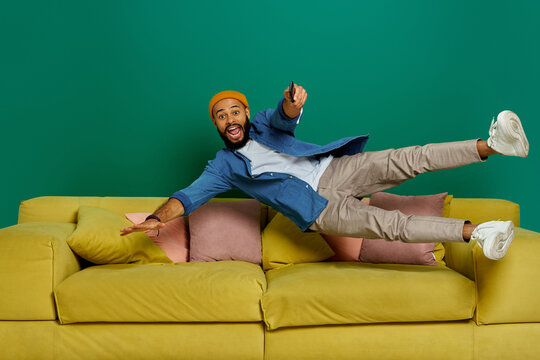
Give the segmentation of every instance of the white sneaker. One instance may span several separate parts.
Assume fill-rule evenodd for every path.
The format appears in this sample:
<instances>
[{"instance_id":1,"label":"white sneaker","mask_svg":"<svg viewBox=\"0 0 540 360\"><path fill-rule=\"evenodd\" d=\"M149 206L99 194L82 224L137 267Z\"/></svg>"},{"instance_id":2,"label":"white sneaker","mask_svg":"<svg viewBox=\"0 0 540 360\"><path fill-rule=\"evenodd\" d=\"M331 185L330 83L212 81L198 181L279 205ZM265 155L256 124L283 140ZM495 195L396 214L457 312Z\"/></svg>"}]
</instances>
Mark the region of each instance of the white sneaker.
<instances>
[{"instance_id":1,"label":"white sneaker","mask_svg":"<svg viewBox=\"0 0 540 360\"><path fill-rule=\"evenodd\" d=\"M471 237L471 240L476 240L478 244L483 250L486 257L494 260L498 260L504 257L514 237L514 225L512 221L489 221L478 225L474 230Z\"/></svg>"},{"instance_id":2,"label":"white sneaker","mask_svg":"<svg viewBox=\"0 0 540 360\"><path fill-rule=\"evenodd\" d=\"M501 154L513 156L526 157L529 151L529 144L519 118L513 111L506 110L499 113L497 117L497 121L493 118L489 132L490 136L487 141L488 146Z\"/></svg>"}]
</instances>

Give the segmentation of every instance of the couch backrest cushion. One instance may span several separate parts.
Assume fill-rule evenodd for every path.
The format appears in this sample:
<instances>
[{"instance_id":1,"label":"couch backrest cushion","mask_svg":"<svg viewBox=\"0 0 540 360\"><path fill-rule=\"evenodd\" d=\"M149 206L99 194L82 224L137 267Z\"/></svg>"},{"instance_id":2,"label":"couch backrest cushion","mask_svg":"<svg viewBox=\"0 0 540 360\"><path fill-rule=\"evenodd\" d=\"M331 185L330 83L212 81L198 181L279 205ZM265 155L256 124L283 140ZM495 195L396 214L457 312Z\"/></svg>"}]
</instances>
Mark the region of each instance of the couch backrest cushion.
<instances>
[{"instance_id":1,"label":"couch backrest cushion","mask_svg":"<svg viewBox=\"0 0 540 360\"><path fill-rule=\"evenodd\" d=\"M149 236L143 232L133 232L126 235L121 235L121 229L132 226L131 222L122 215L110 210L92 206L83 205L79 208L77 226L74 232L67 238L67 242L72 250L81 257L95 264L126 263L172 263L163 250L155 244Z\"/></svg>"},{"instance_id":2,"label":"couch backrest cushion","mask_svg":"<svg viewBox=\"0 0 540 360\"><path fill-rule=\"evenodd\" d=\"M407 243L399 241L385 241L382 239L364 239L360 255L360 261L374 263L396 263L426 265L437 265L436 259L434 253L435 243ZM448 196L448 192L431 195L409 196L403 196L386 192L379 192L372 195L370 205L387 210L398 210L407 215L412 214L422 216L435 216L439 217L443 215L443 210L446 204L451 205L452 195ZM447 197L451 200L446 202Z\"/></svg>"},{"instance_id":3,"label":"couch backrest cushion","mask_svg":"<svg viewBox=\"0 0 540 360\"><path fill-rule=\"evenodd\" d=\"M517 228L520 226L520 208L519 204L510 201L499 199L477 198L456 198L454 197L452 201L448 217L470 220L473 224L495 220L504 220L502 221L512 220Z\"/></svg>"},{"instance_id":4,"label":"couch backrest cushion","mask_svg":"<svg viewBox=\"0 0 540 360\"><path fill-rule=\"evenodd\" d=\"M86 205L99 207L114 211L120 214L139 212L152 212L168 201L168 197L124 197L74 196L42 196L22 201L19 208L18 223L37 222L54 222L77 223L77 214L79 206ZM268 206L261 203L261 230L265 227L268 222ZM209 201L241 201L247 199L239 198L214 198Z\"/></svg>"},{"instance_id":5,"label":"couch backrest cushion","mask_svg":"<svg viewBox=\"0 0 540 360\"><path fill-rule=\"evenodd\" d=\"M102 207L123 214L129 212L153 212L169 199L165 197L135 197L61 196L42 196L22 201L19 208L18 223L37 222L59 222L76 223L78 209L80 205L88 205ZM474 223L492 220L512 220L516 226L520 226L519 204L507 200L480 198L454 198L451 205L450 213L442 216L469 219ZM261 203L261 230L276 215L277 211ZM214 198L209 201L235 201L246 200L242 198Z\"/></svg>"},{"instance_id":6,"label":"couch backrest cushion","mask_svg":"<svg viewBox=\"0 0 540 360\"><path fill-rule=\"evenodd\" d=\"M262 264L264 271L293 264L323 261L335 255L335 253L320 234L316 232L302 232L298 226L288 218L279 212L272 219L262 234Z\"/></svg>"},{"instance_id":7,"label":"couch backrest cushion","mask_svg":"<svg viewBox=\"0 0 540 360\"><path fill-rule=\"evenodd\" d=\"M256 264L261 264L262 253L261 246L260 215L260 203L254 199L247 199L243 201L211 202L203 204L189 215L189 235L190 241L189 262L199 262L229 260L237 260L250 262Z\"/></svg>"}]
</instances>

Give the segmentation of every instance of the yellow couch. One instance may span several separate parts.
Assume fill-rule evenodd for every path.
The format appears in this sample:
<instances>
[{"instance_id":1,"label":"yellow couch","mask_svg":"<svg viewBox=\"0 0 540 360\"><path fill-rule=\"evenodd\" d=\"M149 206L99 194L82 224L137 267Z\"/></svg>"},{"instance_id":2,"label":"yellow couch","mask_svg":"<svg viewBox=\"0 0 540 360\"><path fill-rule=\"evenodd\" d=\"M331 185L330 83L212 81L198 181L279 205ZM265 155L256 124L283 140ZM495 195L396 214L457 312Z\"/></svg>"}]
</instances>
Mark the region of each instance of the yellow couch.
<instances>
[{"instance_id":1,"label":"yellow couch","mask_svg":"<svg viewBox=\"0 0 540 360\"><path fill-rule=\"evenodd\" d=\"M98 206L119 212L152 212L168 199L160 197L83 197L43 196L23 201L20 206L18 224L0 230L0 359L371 359L540 359L540 262L535 258L540 252L540 234L519 228L519 204L497 199L452 199L449 217L469 219L474 223L492 220L513 220L516 226L515 239L504 259L498 261L487 260L476 243L445 243L445 265L433 266L329 262L294 264L264 272L261 266L241 261L226 261L202 263L93 265L75 256L65 241L76 227L77 210L80 205ZM262 204L261 230L276 215L274 210ZM239 199L212 199L218 201Z\"/></svg>"}]
</instances>

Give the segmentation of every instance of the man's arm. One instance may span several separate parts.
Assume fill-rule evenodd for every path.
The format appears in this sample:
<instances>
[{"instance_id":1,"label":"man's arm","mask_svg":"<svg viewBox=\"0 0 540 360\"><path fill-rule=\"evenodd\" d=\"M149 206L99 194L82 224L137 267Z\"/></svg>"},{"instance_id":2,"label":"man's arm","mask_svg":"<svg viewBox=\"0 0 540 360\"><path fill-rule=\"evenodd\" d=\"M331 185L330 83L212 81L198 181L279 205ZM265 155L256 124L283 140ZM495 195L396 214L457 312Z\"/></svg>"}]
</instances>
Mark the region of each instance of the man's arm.
<instances>
[{"instance_id":1,"label":"man's arm","mask_svg":"<svg viewBox=\"0 0 540 360\"><path fill-rule=\"evenodd\" d=\"M172 194L168 201L153 213L162 220L161 222L156 219L151 218L140 224L134 224L133 226L121 229L121 235L125 235L135 231L157 230L164 227L166 222L170 221L180 216L187 215L212 198L216 195L220 193L233 188L232 184L228 181L224 175L217 169L213 160L208 163L200 177L189 186Z\"/></svg>"},{"instance_id":2,"label":"man's arm","mask_svg":"<svg viewBox=\"0 0 540 360\"><path fill-rule=\"evenodd\" d=\"M291 102L290 93L289 95L288 87L284 92L283 98L279 101L277 109L269 111L269 121L271 127L287 132L293 135L297 124L299 123L303 110L303 106L307 98L307 92L302 87L295 84L294 102Z\"/></svg>"},{"instance_id":3,"label":"man's arm","mask_svg":"<svg viewBox=\"0 0 540 360\"><path fill-rule=\"evenodd\" d=\"M216 160L208 161L208 164L199 178L194 181L191 185L172 194L168 200L177 199L183 204L183 215L188 215L215 196L220 193L235 188L228 180L223 171L219 170L216 165Z\"/></svg>"},{"instance_id":4,"label":"man's arm","mask_svg":"<svg viewBox=\"0 0 540 360\"><path fill-rule=\"evenodd\" d=\"M289 118L293 119L299 116L306 101L307 97L307 93L303 87L296 84L294 84L294 89L293 93L294 95L294 103L292 101L288 88L284 90L283 94L285 98L282 104L283 111Z\"/></svg>"},{"instance_id":5,"label":"man's arm","mask_svg":"<svg viewBox=\"0 0 540 360\"><path fill-rule=\"evenodd\" d=\"M141 231L154 230L158 230L165 227L165 223L183 215L185 210L184 209L182 202L174 198L169 198L169 200L153 213L161 219L161 222L154 218L151 218L139 224L134 224L133 226L124 228L120 230L121 234L119 235L123 236L133 232Z\"/></svg>"},{"instance_id":6,"label":"man's arm","mask_svg":"<svg viewBox=\"0 0 540 360\"><path fill-rule=\"evenodd\" d=\"M171 197L168 201L155 211L154 214L161 219L161 222L165 223L183 215L185 212L184 206L180 200ZM149 219L152 220L158 221L155 219Z\"/></svg>"}]
</instances>

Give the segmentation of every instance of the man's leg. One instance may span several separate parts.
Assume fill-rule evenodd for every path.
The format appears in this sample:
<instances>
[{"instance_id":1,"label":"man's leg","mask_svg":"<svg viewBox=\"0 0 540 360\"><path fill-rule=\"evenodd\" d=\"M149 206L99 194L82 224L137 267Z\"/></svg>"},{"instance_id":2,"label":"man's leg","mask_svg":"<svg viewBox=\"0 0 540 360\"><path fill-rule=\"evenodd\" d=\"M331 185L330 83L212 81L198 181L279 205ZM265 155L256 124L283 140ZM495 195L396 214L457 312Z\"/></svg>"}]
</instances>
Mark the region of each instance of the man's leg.
<instances>
[{"instance_id":1,"label":"man's leg","mask_svg":"<svg viewBox=\"0 0 540 360\"><path fill-rule=\"evenodd\" d=\"M451 241L462 242L474 238L483 249L486 256L491 259L498 260L504 256L513 238L513 223L509 221L492 221L480 224L473 224L468 220L426 216L406 215L396 210L389 211L365 205L357 197L347 193L341 188L333 188L344 183L335 180L335 175L344 172L342 166L351 165L346 162L336 162L333 166L329 166L330 171L320 178L318 193L329 199L329 204L310 227L311 230L334 235L340 235L356 237L383 238L391 241L398 240L405 242L446 242ZM477 151L471 151L473 140L455 143L451 147L455 150L459 159L460 150L468 149L465 154L476 153L477 158L473 162L485 161L488 156L499 153L488 146L486 142L478 140L473 141ZM421 148L422 152L425 148L437 146L437 144L430 144L424 147L410 147L413 152ZM407 179L384 185L388 188L399 184ZM369 187L380 186L380 183L368 183ZM432 165L430 172L440 168ZM400 150L391 149L386 151L395 152Z\"/></svg>"},{"instance_id":2,"label":"man's leg","mask_svg":"<svg viewBox=\"0 0 540 360\"><path fill-rule=\"evenodd\" d=\"M412 146L396 149L390 149L379 151L366 152L338 157L333 159L321 178L318 187L329 189L358 197L365 196L394 187L422 173L454 168L478 162L485 162L488 156L498 153L487 146L487 142L480 139L474 139L463 141L427 144L423 146Z\"/></svg>"},{"instance_id":3,"label":"man's leg","mask_svg":"<svg viewBox=\"0 0 540 360\"><path fill-rule=\"evenodd\" d=\"M328 205L309 228L315 231L331 235L371 238L381 238L391 241L397 240L409 243L432 242L467 242L473 238L482 248L485 256L493 260L498 260L504 257L514 237L514 225L512 221L490 221L476 225L467 220L439 217L426 216L406 215L397 210L388 211L367 205L357 198L352 196L340 197L340 193L323 192L321 194L329 199Z\"/></svg>"},{"instance_id":4,"label":"man's leg","mask_svg":"<svg viewBox=\"0 0 540 360\"><path fill-rule=\"evenodd\" d=\"M389 211L366 205L358 200L358 198L399 185L405 181L413 178L420 173L453 168L473 163L486 161L487 157L498 153L487 146L487 142L480 139L441 143L362 153L350 156L335 157L319 181L318 192L330 202L310 229L333 235L372 238L382 238L392 241L416 242L467 241L476 226L467 220L424 216L406 215L396 210Z\"/></svg>"},{"instance_id":5,"label":"man's leg","mask_svg":"<svg viewBox=\"0 0 540 360\"><path fill-rule=\"evenodd\" d=\"M467 220L430 216L406 215L397 210L386 210L367 205L354 196L343 196L338 192L325 190L318 192L323 196L329 199L328 205L310 227L311 230L331 235L335 235L368 238L381 238L391 241L400 241L412 243L431 242L463 242L470 238L474 226Z\"/></svg>"},{"instance_id":6,"label":"man's leg","mask_svg":"<svg viewBox=\"0 0 540 360\"><path fill-rule=\"evenodd\" d=\"M309 229L330 234L372 238L374 237L411 242L465 241L473 237L482 248L486 257L497 260L504 256L513 238L513 223L509 221L491 221L476 225L467 220L409 215L396 211L388 211L368 206L357 198L396 186L420 173L453 168L471 163L486 161L488 156L497 154L526 157L529 151L529 145L519 118L512 111L502 111L497 117L497 123L493 120L489 131L490 137L486 142L479 139L449 143L431 144L398 149L392 149L376 152L369 152L334 158L320 180L318 193L329 199L329 203Z\"/></svg>"}]
</instances>

